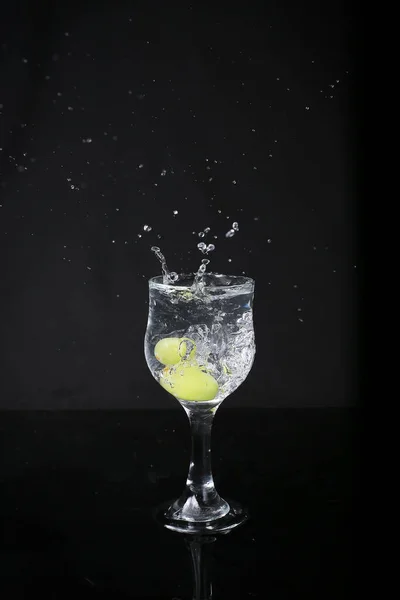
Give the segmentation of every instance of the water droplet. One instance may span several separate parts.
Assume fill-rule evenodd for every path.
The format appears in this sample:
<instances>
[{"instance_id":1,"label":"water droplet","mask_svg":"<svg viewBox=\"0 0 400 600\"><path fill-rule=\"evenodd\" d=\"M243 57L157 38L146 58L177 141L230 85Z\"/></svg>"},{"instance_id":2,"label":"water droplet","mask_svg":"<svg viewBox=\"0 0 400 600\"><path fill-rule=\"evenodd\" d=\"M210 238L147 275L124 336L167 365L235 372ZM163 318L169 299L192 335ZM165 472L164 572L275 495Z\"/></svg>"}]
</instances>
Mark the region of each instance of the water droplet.
<instances>
[{"instance_id":1,"label":"water droplet","mask_svg":"<svg viewBox=\"0 0 400 600\"><path fill-rule=\"evenodd\" d=\"M167 172L166 169L162 169L161 174L161 176L165 176Z\"/></svg>"},{"instance_id":2,"label":"water droplet","mask_svg":"<svg viewBox=\"0 0 400 600\"><path fill-rule=\"evenodd\" d=\"M145 166L141 163L142 164L139 164L138 168L141 169Z\"/></svg>"},{"instance_id":3,"label":"water droplet","mask_svg":"<svg viewBox=\"0 0 400 600\"><path fill-rule=\"evenodd\" d=\"M267 239L267 243L269 243L269 244L273 241L270 239L271 238Z\"/></svg>"},{"instance_id":4,"label":"water droplet","mask_svg":"<svg viewBox=\"0 0 400 600\"><path fill-rule=\"evenodd\" d=\"M232 262L232 259L230 258L229 257L228 262Z\"/></svg>"},{"instance_id":5,"label":"water droplet","mask_svg":"<svg viewBox=\"0 0 400 600\"><path fill-rule=\"evenodd\" d=\"M205 235L206 234L210 232L210 227L206 227L204 230Z\"/></svg>"},{"instance_id":6,"label":"water droplet","mask_svg":"<svg viewBox=\"0 0 400 600\"><path fill-rule=\"evenodd\" d=\"M306 110L310 110L310 107L308 106L305 107Z\"/></svg>"},{"instance_id":7,"label":"water droplet","mask_svg":"<svg viewBox=\"0 0 400 600\"><path fill-rule=\"evenodd\" d=\"M213 244L209 244L207 247L207 253L212 251L215 250L215 245Z\"/></svg>"},{"instance_id":8,"label":"water droplet","mask_svg":"<svg viewBox=\"0 0 400 600\"><path fill-rule=\"evenodd\" d=\"M178 213L178 210L174 210L173 213L175 215L179 214Z\"/></svg>"},{"instance_id":9,"label":"water droplet","mask_svg":"<svg viewBox=\"0 0 400 600\"><path fill-rule=\"evenodd\" d=\"M150 232L152 229L152 227L146 224L143 226L143 230L147 232Z\"/></svg>"},{"instance_id":10,"label":"water droplet","mask_svg":"<svg viewBox=\"0 0 400 600\"><path fill-rule=\"evenodd\" d=\"M68 111L73 111L74 110L72 106L68 106L67 110L68 108Z\"/></svg>"},{"instance_id":11,"label":"water droplet","mask_svg":"<svg viewBox=\"0 0 400 600\"><path fill-rule=\"evenodd\" d=\"M201 243L198 243L197 247L202 253L206 253L207 247L205 243L203 242L199 242Z\"/></svg>"},{"instance_id":12,"label":"water droplet","mask_svg":"<svg viewBox=\"0 0 400 600\"><path fill-rule=\"evenodd\" d=\"M234 180L231 182L235 185L238 183L236 182L238 181Z\"/></svg>"},{"instance_id":13,"label":"water droplet","mask_svg":"<svg viewBox=\"0 0 400 600\"><path fill-rule=\"evenodd\" d=\"M239 231L239 227L238 222L233 222L232 227L233 230L235 231Z\"/></svg>"},{"instance_id":14,"label":"water droplet","mask_svg":"<svg viewBox=\"0 0 400 600\"><path fill-rule=\"evenodd\" d=\"M225 235L226 238L230 238L234 236L235 235L235 231L234 229L230 229Z\"/></svg>"},{"instance_id":15,"label":"water droplet","mask_svg":"<svg viewBox=\"0 0 400 600\"><path fill-rule=\"evenodd\" d=\"M140 234L136 235L140 238L143 236Z\"/></svg>"},{"instance_id":16,"label":"water droplet","mask_svg":"<svg viewBox=\"0 0 400 600\"><path fill-rule=\"evenodd\" d=\"M198 233L198 235L200 238L204 238L205 236L205 235L204 231L202 231Z\"/></svg>"}]
</instances>

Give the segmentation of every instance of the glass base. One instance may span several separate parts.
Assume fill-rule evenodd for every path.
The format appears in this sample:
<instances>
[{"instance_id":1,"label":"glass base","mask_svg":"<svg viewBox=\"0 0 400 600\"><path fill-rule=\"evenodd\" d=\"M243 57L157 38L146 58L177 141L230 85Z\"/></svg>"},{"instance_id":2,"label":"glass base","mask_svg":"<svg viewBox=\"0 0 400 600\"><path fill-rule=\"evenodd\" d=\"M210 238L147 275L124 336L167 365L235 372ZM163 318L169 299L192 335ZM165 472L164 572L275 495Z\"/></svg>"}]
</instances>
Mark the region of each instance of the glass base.
<instances>
[{"instance_id":1,"label":"glass base","mask_svg":"<svg viewBox=\"0 0 400 600\"><path fill-rule=\"evenodd\" d=\"M229 512L223 517L211 521L197 522L172 519L168 514L170 508L174 501L166 502L154 510L153 514L156 521L164 527L174 532L197 535L204 535L223 534L228 533L248 520L249 516L247 510L238 503L234 501L228 500L230 508Z\"/></svg>"}]
</instances>

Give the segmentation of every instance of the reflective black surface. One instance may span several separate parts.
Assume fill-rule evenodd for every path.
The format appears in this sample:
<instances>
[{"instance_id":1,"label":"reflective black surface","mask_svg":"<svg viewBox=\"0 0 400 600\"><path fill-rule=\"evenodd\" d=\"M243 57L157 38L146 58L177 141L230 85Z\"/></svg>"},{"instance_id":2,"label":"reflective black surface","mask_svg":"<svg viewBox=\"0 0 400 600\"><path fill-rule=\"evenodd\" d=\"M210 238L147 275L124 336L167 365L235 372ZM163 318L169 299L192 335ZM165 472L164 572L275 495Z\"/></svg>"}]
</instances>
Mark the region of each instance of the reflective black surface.
<instances>
[{"instance_id":1,"label":"reflective black surface","mask_svg":"<svg viewBox=\"0 0 400 600\"><path fill-rule=\"evenodd\" d=\"M193 574L191 553L185 536L162 529L153 519L153 509L164 501L179 496L187 473L190 442L187 418L179 407L170 411L0 412L0 509L2 524L0 567L0 590L5 598L115 598L191 599L193 595ZM203 574L212 584L214 600L242 598L353 598L351 571L352 547L352 497L355 491L355 412L347 409L230 409L222 406L216 417L213 434L213 462L216 484L222 496L238 500L248 507L251 516L247 523L202 548L207 566Z\"/></svg>"}]
</instances>

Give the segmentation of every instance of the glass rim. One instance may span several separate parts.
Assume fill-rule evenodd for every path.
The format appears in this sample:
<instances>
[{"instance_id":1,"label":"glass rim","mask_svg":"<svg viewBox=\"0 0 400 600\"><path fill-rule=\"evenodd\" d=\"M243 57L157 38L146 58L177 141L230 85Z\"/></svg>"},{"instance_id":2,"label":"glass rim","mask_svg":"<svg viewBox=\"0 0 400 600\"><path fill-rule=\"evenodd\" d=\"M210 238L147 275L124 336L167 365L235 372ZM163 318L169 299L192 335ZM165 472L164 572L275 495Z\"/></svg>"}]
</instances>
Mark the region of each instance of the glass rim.
<instances>
[{"instance_id":1,"label":"glass rim","mask_svg":"<svg viewBox=\"0 0 400 600\"><path fill-rule=\"evenodd\" d=\"M240 282L226 285L206 285L207 289L216 290L229 290L242 288L248 286L255 287L255 279L241 275L223 275L233 280L240 280ZM163 283L163 275L158 275L150 278L148 280L149 287L156 287L164 289L185 289L190 290L192 286L191 284L168 283L168 284ZM194 274L186 274L184 273L179 275L181 275L194 278ZM220 275L222 274L213 273L213 275Z\"/></svg>"}]
</instances>

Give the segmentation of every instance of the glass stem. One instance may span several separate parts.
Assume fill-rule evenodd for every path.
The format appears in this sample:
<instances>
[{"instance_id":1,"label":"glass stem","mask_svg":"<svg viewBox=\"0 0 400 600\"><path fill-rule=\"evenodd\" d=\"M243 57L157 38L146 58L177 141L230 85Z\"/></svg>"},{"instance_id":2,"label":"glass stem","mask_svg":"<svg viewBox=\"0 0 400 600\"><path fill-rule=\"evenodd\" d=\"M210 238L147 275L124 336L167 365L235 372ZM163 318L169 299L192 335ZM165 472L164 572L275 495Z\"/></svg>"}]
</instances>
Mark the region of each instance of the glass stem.
<instances>
[{"instance_id":1,"label":"glass stem","mask_svg":"<svg viewBox=\"0 0 400 600\"><path fill-rule=\"evenodd\" d=\"M230 508L227 502L221 498L215 488L211 466L211 432L215 409L200 404L193 409L184 406L190 422L192 444L190 465L184 493L174 504L169 511L171 517L188 521L209 521L217 519L226 515Z\"/></svg>"},{"instance_id":2,"label":"glass stem","mask_svg":"<svg viewBox=\"0 0 400 600\"><path fill-rule=\"evenodd\" d=\"M215 489L211 465L211 433L214 416L212 410L203 415L197 411L187 411L191 429L191 457L188 476L186 484L192 493L200 496L205 504L209 501L215 492Z\"/></svg>"}]
</instances>

